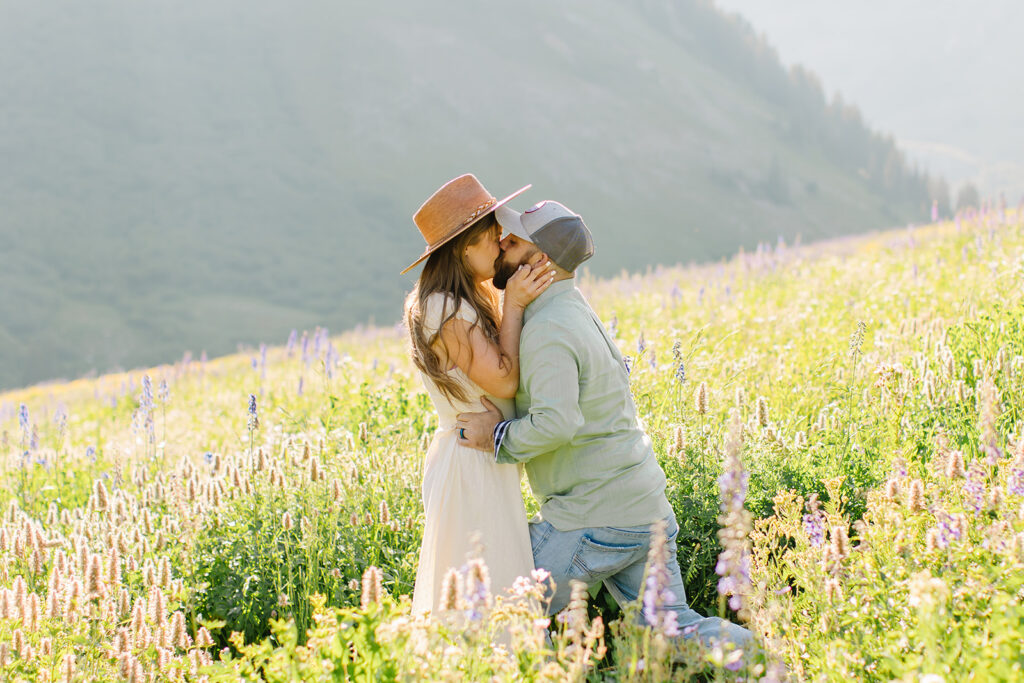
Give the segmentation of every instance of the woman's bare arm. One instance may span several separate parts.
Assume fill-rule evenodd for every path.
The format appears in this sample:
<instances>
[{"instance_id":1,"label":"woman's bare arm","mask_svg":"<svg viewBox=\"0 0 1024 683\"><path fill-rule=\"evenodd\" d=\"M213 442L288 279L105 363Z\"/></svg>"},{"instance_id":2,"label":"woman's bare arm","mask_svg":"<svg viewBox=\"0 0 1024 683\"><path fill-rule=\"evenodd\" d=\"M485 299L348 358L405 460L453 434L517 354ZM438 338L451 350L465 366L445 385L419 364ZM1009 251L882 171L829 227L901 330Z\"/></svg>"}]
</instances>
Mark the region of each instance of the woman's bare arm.
<instances>
[{"instance_id":1,"label":"woman's bare arm","mask_svg":"<svg viewBox=\"0 0 1024 683\"><path fill-rule=\"evenodd\" d=\"M468 377L490 395L501 398L511 398L515 396L519 380L519 339L525 307L549 286L554 276L554 271L550 269L550 262L532 267L525 265L510 279L506 288L498 345L490 341L479 327L457 318L450 319L442 328L441 336L449 353L448 363L462 369Z\"/></svg>"}]
</instances>

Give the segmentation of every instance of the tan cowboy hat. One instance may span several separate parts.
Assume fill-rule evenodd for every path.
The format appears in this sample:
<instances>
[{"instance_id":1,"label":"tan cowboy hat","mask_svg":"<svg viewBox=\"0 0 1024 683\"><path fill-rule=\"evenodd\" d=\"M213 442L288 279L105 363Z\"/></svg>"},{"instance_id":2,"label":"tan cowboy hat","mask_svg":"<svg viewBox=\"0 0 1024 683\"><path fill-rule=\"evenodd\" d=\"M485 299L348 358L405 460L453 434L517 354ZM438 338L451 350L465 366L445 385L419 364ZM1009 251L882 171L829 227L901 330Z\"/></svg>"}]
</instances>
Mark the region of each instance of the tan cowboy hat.
<instances>
[{"instance_id":1,"label":"tan cowboy hat","mask_svg":"<svg viewBox=\"0 0 1024 683\"><path fill-rule=\"evenodd\" d=\"M472 174L464 174L449 181L434 193L418 210L412 218L426 241L427 247L423 254L400 273L405 274L439 248L506 203L529 189L532 185L527 185L501 200L496 200Z\"/></svg>"}]
</instances>

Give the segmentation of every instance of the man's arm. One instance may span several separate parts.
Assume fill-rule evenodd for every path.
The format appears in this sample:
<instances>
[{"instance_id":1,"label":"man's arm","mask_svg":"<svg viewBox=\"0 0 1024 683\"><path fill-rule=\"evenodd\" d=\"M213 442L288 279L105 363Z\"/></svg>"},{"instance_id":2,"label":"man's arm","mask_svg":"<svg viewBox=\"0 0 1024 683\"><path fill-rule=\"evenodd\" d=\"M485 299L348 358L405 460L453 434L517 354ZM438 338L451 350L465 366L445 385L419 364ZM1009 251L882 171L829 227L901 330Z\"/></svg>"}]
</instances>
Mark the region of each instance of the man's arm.
<instances>
[{"instance_id":1,"label":"man's arm","mask_svg":"<svg viewBox=\"0 0 1024 683\"><path fill-rule=\"evenodd\" d=\"M527 414L521 418L503 423L495 430L496 443L495 448L496 460L500 463L525 462L537 456L551 451L570 441L585 423L579 405L579 362L570 340L563 330L546 326L528 330L521 340L521 351L520 382L532 401Z\"/></svg>"}]
</instances>

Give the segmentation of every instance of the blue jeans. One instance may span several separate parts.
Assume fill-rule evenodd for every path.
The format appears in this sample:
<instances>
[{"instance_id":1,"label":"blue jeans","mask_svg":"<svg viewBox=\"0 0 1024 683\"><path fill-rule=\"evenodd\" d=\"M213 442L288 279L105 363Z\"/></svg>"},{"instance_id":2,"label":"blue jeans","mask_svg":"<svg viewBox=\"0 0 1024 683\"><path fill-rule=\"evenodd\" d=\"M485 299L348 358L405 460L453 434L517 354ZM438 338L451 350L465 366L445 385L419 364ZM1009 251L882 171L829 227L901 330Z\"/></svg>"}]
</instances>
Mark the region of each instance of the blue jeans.
<instances>
[{"instance_id":1,"label":"blue jeans","mask_svg":"<svg viewBox=\"0 0 1024 683\"><path fill-rule=\"evenodd\" d=\"M636 600L641 592L651 537L650 526L622 527L594 527L561 532L546 521L530 523L530 533L535 566L549 571L556 585L554 593L547 596L551 598L549 615L561 611L570 602L570 581L576 579L590 586L603 582L620 606ZM717 617L704 617L689 607L676 557L676 539L679 529L673 514L666 518L669 590L678 598L664 609L676 611L679 628L690 634L696 625L695 635L706 645L713 640L729 640L742 648L753 638L749 630Z\"/></svg>"}]
</instances>

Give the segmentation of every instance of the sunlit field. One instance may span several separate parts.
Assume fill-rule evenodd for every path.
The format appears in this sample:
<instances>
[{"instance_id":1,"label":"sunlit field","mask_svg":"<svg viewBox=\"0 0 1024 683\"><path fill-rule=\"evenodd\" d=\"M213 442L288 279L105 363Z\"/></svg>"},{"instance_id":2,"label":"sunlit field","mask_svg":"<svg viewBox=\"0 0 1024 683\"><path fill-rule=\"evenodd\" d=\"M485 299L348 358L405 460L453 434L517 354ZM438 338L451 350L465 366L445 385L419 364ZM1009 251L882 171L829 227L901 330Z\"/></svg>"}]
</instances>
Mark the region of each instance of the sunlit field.
<instances>
[{"instance_id":1,"label":"sunlit field","mask_svg":"<svg viewBox=\"0 0 1024 683\"><path fill-rule=\"evenodd\" d=\"M409 615L422 523L420 488L423 455L436 425L431 404L406 354L402 329L363 329L332 337L324 330L299 331L284 343L217 360L189 355L173 365L0 394L3 463L0 520L0 680L460 680L823 680L990 681L1024 677L1024 231L1020 211L987 210L944 223L801 247L779 243L713 266L661 269L611 280L580 279L581 288L627 355L633 394L668 481L679 524L678 551L692 606L746 624L762 647L748 652L700 646L650 615L658 596L658 550L652 551L649 587L640 604L615 605L606 592L578 585L568 611L549 620L537 600L548 580L541 571L520 581L511 595L491 595L485 565L471 557L451 577L445 612L430 620Z\"/></svg>"}]
</instances>

